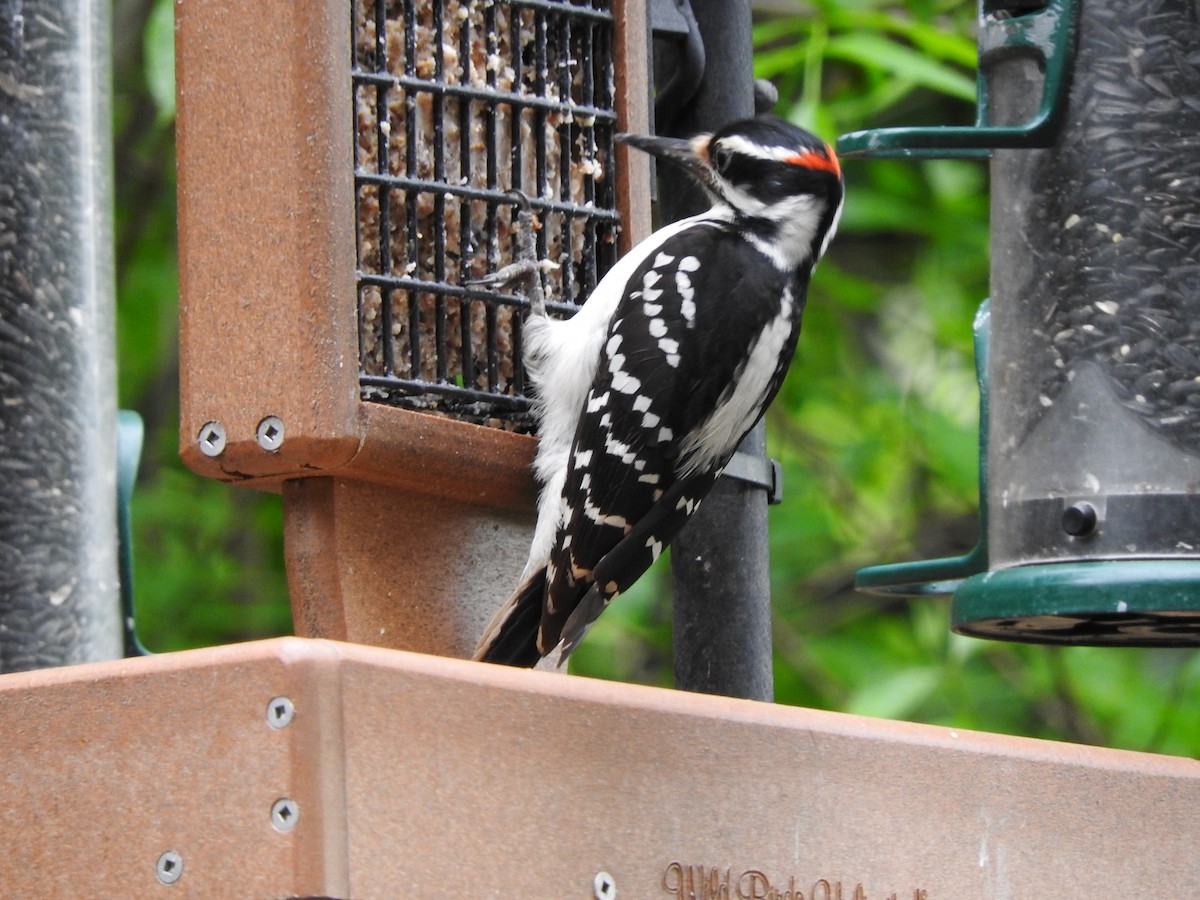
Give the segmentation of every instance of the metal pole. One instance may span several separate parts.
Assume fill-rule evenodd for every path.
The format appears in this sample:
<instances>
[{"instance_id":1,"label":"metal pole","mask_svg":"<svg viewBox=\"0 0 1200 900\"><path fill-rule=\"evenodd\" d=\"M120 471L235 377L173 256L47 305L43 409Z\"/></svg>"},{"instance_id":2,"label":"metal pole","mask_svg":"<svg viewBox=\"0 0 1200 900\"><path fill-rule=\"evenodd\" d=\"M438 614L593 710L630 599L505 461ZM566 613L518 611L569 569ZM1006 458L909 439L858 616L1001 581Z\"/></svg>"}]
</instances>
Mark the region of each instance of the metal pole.
<instances>
[{"instance_id":1,"label":"metal pole","mask_svg":"<svg viewBox=\"0 0 1200 900\"><path fill-rule=\"evenodd\" d=\"M0 0L0 671L6 672L121 657L122 639L117 571L115 389L113 354L113 272L111 207L110 4L101 0Z\"/></svg>"},{"instance_id":2,"label":"metal pole","mask_svg":"<svg viewBox=\"0 0 1200 900\"><path fill-rule=\"evenodd\" d=\"M674 655L675 684L679 689L770 701L773 697L770 595L766 512L767 496L763 489L723 477L672 546ZM691 4L704 46L704 75L691 102L666 127L665 133L687 136L754 113L754 87L752 63L751 16L749 0L692 0ZM677 174L660 167L660 210L663 221L672 221L704 210L709 204L700 190ZM742 444L742 451L763 457L765 444L761 422Z\"/></svg>"}]
</instances>

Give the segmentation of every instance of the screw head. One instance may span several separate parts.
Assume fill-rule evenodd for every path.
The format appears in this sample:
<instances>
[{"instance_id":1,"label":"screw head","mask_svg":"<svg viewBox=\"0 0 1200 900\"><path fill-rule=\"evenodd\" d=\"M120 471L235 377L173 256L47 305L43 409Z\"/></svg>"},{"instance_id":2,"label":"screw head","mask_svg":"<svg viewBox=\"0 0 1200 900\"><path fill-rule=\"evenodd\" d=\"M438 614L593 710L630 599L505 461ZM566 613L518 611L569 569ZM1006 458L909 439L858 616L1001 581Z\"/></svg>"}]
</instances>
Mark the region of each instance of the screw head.
<instances>
[{"instance_id":1,"label":"screw head","mask_svg":"<svg viewBox=\"0 0 1200 900\"><path fill-rule=\"evenodd\" d=\"M159 857L156 864L156 874L158 879L162 884L169 885L176 883L182 875L183 869L183 860L181 855L172 849L162 853Z\"/></svg>"},{"instance_id":2,"label":"screw head","mask_svg":"<svg viewBox=\"0 0 1200 900\"><path fill-rule=\"evenodd\" d=\"M266 715L268 724L275 729L282 729L289 725L294 715L294 705L288 697L278 696L271 699L267 707Z\"/></svg>"},{"instance_id":3,"label":"screw head","mask_svg":"<svg viewBox=\"0 0 1200 900\"><path fill-rule=\"evenodd\" d=\"M271 807L271 821L276 830L283 832L287 832L293 829L298 818L298 807L295 801L287 797L278 799Z\"/></svg>"},{"instance_id":4,"label":"screw head","mask_svg":"<svg viewBox=\"0 0 1200 900\"><path fill-rule=\"evenodd\" d=\"M617 896L617 889L613 878L607 871L600 871L595 876L593 882L593 889L595 900L614 900Z\"/></svg>"},{"instance_id":5,"label":"screw head","mask_svg":"<svg viewBox=\"0 0 1200 900\"><path fill-rule=\"evenodd\" d=\"M256 429L256 441L262 449L271 452L277 451L283 445L285 434L284 423L278 416L268 416L260 421Z\"/></svg>"},{"instance_id":6,"label":"screw head","mask_svg":"<svg viewBox=\"0 0 1200 900\"><path fill-rule=\"evenodd\" d=\"M218 457L225 449L227 437L225 429L220 422L214 420L205 423L198 432L197 442L199 450L208 457Z\"/></svg>"},{"instance_id":7,"label":"screw head","mask_svg":"<svg viewBox=\"0 0 1200 900\"><path fill-rule=\"evenodd\" d=\"M1085 537L1094 531L1098 522L1098 516L1095 508L1089 503L1081 501L1073 504L1065 509L1062 516L1062 527L1065 532L1074 537Z\"/></svg>"}]
</instances>

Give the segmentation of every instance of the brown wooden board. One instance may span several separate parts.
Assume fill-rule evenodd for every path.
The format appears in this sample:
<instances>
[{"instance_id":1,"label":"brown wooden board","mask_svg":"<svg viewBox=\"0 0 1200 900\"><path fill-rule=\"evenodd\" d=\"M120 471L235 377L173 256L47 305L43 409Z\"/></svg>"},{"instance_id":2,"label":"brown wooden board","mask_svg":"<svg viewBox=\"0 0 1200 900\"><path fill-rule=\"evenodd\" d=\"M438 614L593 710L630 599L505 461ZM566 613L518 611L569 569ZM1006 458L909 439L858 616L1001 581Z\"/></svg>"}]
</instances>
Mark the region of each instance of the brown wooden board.
<instances>
[{"instance_id":1,"label":"brown wooden board","mask_svg":"<svg viewBox=\"0 0 1200 900\"><path fill-rule=\"evenodd\" d=\"M596 874L607 873L621 898L771 898L775 900L963 900L1024 897L1191 896L1200 882L1200 765L1196 761L958 731L604 682L337 643L289 639L0 677L5 853L0 861L0 891L4 896L403 897L592 898ZM165 851L177 852L183 872L173 885L160 884L155 865ZM290 699L295 713L281 729L268 722L268 706L279 696ZM281 797L293 801L291 830L278 831L270 810Z\"/></svg>"},{"instance_id":2,"label":"brown wooden board","mask_svg":"<svg viewBox=\"0 0 1200 900\"><path fill-rule=\"evenodd\" d=\"M322 477L290 480L284 484L285 552L295 634L465 658L470 656L484 628L518 580L532 534L532 515L344 478Z\"/></svg>"},{"instance_id":3,"label":"brown wooden board","mask_svg":"<svg viewBox=\"0 0 1200 900\"><path fill-rule=\"evenodd\" d=\"M180 265L181 450L184 460L199 473L229 481L341 466L359 451L354 224L350 101L346 70L350 52L346 2L319 0L298 4L245 0L184 0L176 6L178 116L177 120ZM270 415L285 423L285 441L276 452L265 452L255 440L258 423ZM197 446L198 433L211 420L224 427L228 443L219 458L202 455Z\"/></svg>"},{"instance_id":4,"label":"brown wooden board","mask_svg":"<svg viewBox=\"0 0 1200 900\"><path fill-rule=\"evenodd\" d=\"M653 127L650 110L651 87L650 56L650 34L646 0L614 0L613 7L616 24L615 57L618 125L623 131L650 134ZM618 186L618 208L622 217L621 252L625 253L650 234L652 185L650 164L647 155L624 145L618 145L616 163L621 176Z\"/></svg>"}]
</instances>

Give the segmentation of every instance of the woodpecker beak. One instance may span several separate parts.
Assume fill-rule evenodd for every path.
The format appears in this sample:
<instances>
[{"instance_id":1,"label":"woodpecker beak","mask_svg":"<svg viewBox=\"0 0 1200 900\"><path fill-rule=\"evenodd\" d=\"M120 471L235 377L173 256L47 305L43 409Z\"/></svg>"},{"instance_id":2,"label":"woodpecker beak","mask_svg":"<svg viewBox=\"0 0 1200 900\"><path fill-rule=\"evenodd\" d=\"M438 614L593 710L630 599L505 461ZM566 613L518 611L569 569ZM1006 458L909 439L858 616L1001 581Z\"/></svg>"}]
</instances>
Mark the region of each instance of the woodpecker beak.
<instances>
[{"instance_id":1,"label":"woodpecker beak","mask_svg":"<svg viewBox=\"0 0 1200 900\"><path fill-rule=\"evenodd\" d=\"M707 135L697 138L688 139L621 133L615 135L617 141L639 149L659 159L670 161L681 168L702 184L706 185L711 182L711 173L703 150L707 145Z\"/></svg>"}]
</instances>

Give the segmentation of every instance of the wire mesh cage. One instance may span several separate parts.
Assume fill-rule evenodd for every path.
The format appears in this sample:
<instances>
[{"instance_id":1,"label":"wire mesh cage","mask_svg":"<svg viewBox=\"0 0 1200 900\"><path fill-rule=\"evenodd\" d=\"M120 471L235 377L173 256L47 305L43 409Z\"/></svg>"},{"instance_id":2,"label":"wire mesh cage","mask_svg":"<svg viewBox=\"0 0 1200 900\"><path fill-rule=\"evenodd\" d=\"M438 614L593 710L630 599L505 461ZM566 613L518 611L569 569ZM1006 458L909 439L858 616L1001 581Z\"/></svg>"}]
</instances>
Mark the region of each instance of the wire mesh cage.
<instances>
[{"instance_id":1,"label":"wire mesh cage","mask_svg":"<svg viewBox=\"0 0 1200 900\"><path fill-rule=\"evenodd\" d=\"M517 190L529 198L541 224L535 239L540 258L552 264L544 276L551 311L564 316L586 297L615 259L619 218L611 173L616 125L613 70L614 19L609 0L431 0L352 0L357 284L362 399L452 415L513 430L527 430L530 424L521 354L521 311L528 303L520 294L471 284L512 261Z\"/></svg>"}]
</instances>

